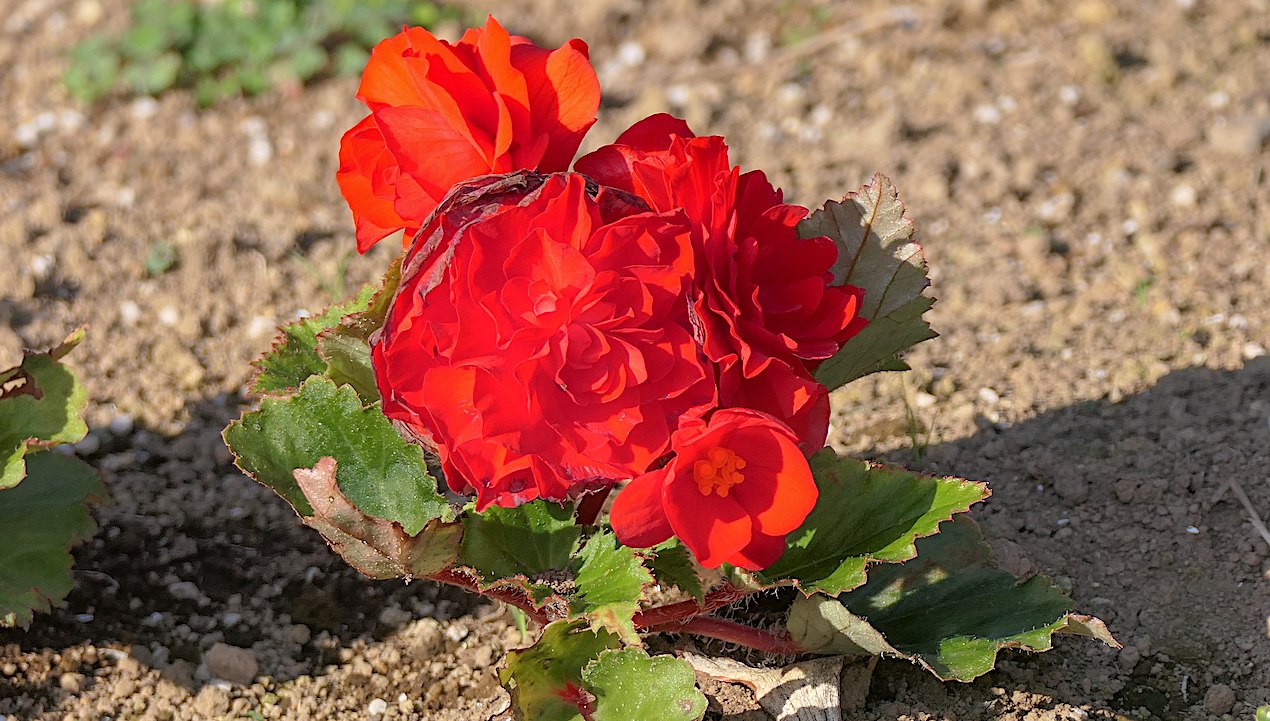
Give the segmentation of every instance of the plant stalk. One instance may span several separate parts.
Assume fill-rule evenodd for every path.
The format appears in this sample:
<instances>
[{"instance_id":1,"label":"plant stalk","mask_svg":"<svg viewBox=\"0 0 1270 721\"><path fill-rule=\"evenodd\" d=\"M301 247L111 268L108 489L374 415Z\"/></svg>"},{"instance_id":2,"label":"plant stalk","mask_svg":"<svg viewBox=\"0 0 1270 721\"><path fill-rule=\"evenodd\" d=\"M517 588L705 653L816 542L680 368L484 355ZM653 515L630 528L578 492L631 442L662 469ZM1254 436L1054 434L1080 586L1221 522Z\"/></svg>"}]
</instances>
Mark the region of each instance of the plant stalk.
<instances>
[{"instance_id":1,"label":"plant stalk","mask_svg":"<svg viewBox=\"0 0 1270 721\"><path fill-rule=\"evenodd\" d=\"M786 633L774 632L756 628L734 621L712 617L698 616L681 623L647 629L653 631L693 634L779 655L793 656L809 652L789 637Z\"/></svg>"},{"instance_id":2,"label":"plant stalk","mask_svg":"<svg viewBox=\"0 0 1270 721\"><path fill-rule=\"evenodd\" d=\"M700 616L729 605L744 598L749 593L730 584L725 585L707 594L700 604L695 599L652 608L634 615L634 624L637 629L649 629L656 627L681 623L693 617Z\"/></svg>"},{"instance_id":3,"label":"plant stalk","mask_svg":"<svg viewBox=\"0 0 1270 721\"><path fill-rule=\"evenodd\" d=\"M532 600L524 590L514 587L507 587L482 589L475 578L451 568L447 568L427 577L427 579L459 587L476 594L504 602L520 609L530 619L540 624L545 624L558 619L552 614L546 613L535 606Z\"/></svg>"},{"instance_id":4,"label":"plant stalk","mask_svg":"<svg viewBox=\"0 0 1270 721\"><path fill-rule=\"evenodd\" d=\"M749 592L728 583L706 595L701 603L691 600L655 607L636 614L633 620L637 631L685 633L714 639L780 655L796 655L807 652L784 633L777 633L756 628L731 620L709 617L705 615L743 599ZM431 580L459 587L474 593L510 604L524 612L527 617L540 624L545 624L560 618L559 614L550 613L536 607L525 591L515 587L481 588L476 578L450 567L427 577Z\"/></svg>"}]
</instances>

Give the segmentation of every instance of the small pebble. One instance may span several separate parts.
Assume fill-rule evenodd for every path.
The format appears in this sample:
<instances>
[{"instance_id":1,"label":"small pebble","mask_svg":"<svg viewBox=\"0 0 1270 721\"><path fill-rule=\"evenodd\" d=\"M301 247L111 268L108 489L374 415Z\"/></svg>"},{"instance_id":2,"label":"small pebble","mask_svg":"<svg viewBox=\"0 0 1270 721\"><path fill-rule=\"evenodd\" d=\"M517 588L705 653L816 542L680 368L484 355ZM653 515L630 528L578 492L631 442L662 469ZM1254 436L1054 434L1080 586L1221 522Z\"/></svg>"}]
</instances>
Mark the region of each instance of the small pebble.
<instances>
[{"instance_id":1,"label":"small pebble","mask_svg":"<svg viewBox=\"0 0 1270 721\"><path fill-rule=\"evenodd\" d=\"M368 714L372 716L376 716L384 714L387 709L387 702L383 699L379 698L375 698L368 703L367 710Z\"/></svg>"},{"instance_id":2,"label":"small pebble","mask_svg":"<svg viewBox=\"0 0 1270 721\"><path fill-rule=\"evenodd\" d=\"M1235 693L1228 685L1218 683L1210 687L1204 698L1204 706L1210 713L1219 715L1228 713L1233 709L1236 699Z\"/></svg>"},{"instance_id":3,"label":"small pebble","mask_svg":"<svg viewBox=\"0 0 1270 721\"><path fill-rule=\"evenodd\" d=\"M64 673L59 678L59 687L64 691L74 694L78 693L82 690L85 678L82 674L76 673Z\"/></svg>"},{"instance_id":4,"label":"small pebble","mask_svg":"<svg viewBox=\"0 0 1270 721\"><path fill-rule=\"evenodd\" d=\"M144 121L154 117L157 113L159 108L159 104L154 98L146 96L142 96L133 101L130 107L130 112L134 120L140 121Z\"/></svg>"},{"instance_id":5,"label":"small pebble","mask_svg":"<svg viewBox=\"0 0 1270 721\"><path fill-rule=\"evenodd\" d=\"M646 60L646 52L642 44L632 40L627 40L619 45L616 54L617 61L623 66L630 67L641 65Z\"/></svg>"},{"instance_id":6,"label":"small pebble","mask_svg":"<svg viewBox=\"0 0 1270 721\"><path fill-rule=\"evenodd\" d=\"M218 642L211 647L204 655L204 663L210 676L240 685L248 685L254 680L259 670L259 665L254 651Z\"/></svg>"},{"instance_id":7,"label":"small pebble","mask_svg":"<svg viewBox=\"0 0 1270 721\"><path fill-rule=\"evenodd\" d=\"M311 631L308 626L301 624L296 624L288 627L285 632L284 636L287 641L297 644L305 644L311 639Z\"/></svg>"},{"instance_id":8,"label":"small pebble","mask_svg":"<svg viewBox=\"0 0 1270 721\"><path fill-rule=\"evenodd\" d=\"M108 429L112 434L122 437L130 435L134 427L134 420L132 416L127 414L120 414L113 417L108 423Z\"/></svg>"},{"instance_id":9,"label":"small pebble","mask_svg":"<svg viewBox=\"0 0 1270 721\"><path fill-rule=\"evenodd\" d=\"M380 613L378 617L379 622L387 626L400 626L412 620L412 614L395 605L391 605L384 608Z\"/></svg>"},{"instance_id":10,"label":"small pebble","mask_svg":"<svg viewBox=\"0 0 1270 721\"><path fill-rule=\"evenodd\" d=\"M90 456L95 454L102 448L102 442L100 437L91 433L73 445L76 454L82 456Z\"/></svg>"},{"instance_id":11,"label":"small pebble","mask_svg":"<svg viewBox=\"0 0 1270 721\"><path fill-rule=\"evenodd\" d=\"M136 324L142 318L142 309L134 302L129 300L121 303L119 307L120 317L121 321L126 325L131 326Z\"/></svg>"},{"instance_id":12,"label":"small pebble","mask_svg":"<svg viewBox=\"0 0 1270 721\"><path fill-rule=\"evenodd\" d=\"M198 600L202 595L199 589L195 583L188 581L182 581L171 584L167 589L170 595L179 600Z\"/></svg>"},{"instance_id":13,"label":"small pebble","mask_svg":"<svg viewBox=\"0 0 1270 721\"><path fill-rule=\"evenodd\" d=\"M1170 194L1170 200L1172 204L1180 208L1190 208L1196 205L1198 198L1198 193L1191 185L1183 183L1173 188Z\"/></svg>"},{"instance_id":14,"label":"small pebble","mask_svg":"<svg viewBox=\"0 0 1270 721\"><path fill-rule=\"evenodd\" d=\"M982 124L994 125L1000 123L1002 116L1001 112L995 105L984 104L975 108L974 113L974 119L978 122Z\"/></svg>"}]
</instances>

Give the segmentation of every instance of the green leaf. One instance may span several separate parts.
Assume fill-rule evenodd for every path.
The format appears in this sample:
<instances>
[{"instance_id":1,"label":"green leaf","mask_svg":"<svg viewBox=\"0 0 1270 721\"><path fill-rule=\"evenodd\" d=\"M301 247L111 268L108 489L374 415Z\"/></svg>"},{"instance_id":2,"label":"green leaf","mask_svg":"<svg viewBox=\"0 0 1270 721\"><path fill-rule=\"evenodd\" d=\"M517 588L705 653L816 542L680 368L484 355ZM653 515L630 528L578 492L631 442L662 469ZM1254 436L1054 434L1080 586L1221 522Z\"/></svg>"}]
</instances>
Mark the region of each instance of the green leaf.
<instances>
[{"instance_id":1,"label":"green leaf","mask_svg":"<svg viewBox=\"0 0 1270 721\"><path fill-rule=\"evenodd\" d=\"M583 721L578 702L588 700L581 692L583 668L607 649L617 648L620 642L617 636L602 631L596 632L583 628L577 623L559 621L546 625L538 642L528 648L509 652L499 673L500 680L509 691L520 719L536 721Z\"/></svg>"},{"instance_id":2,"label":"green leaf","mask_svg":"<svg viewBox=\"0 0 1270 721\"><path fill-rule=\"evenodd\" d=\"M650 564L651 572L659 584L677 587L695 598L700 602L704 600L704 590L694 562L690 552L676 537L668 540L650 549L654 555Z\"/></svg>"},{"instance_id":3,"label":"green leaf","mask_svg":"<svg viewBox=\"0 0 1270 721\"><path fill-rule=\"evenodd\" d=\"M935 299L923 296L898 309L889 315L873 321L849 340L837 354L824 362L816 371L816 379L831 389L839 387L851 381L876 372L909 370L910 366L900 358L899 354L917 344L938 336L921 317L932 307Z\"/></svg>"},{"instance_id":4,"label":"green leaf","mask_svg":"<svg viewBox=\"0 0 1270 721\"><path fill-rule=\"evenodd\" d=\"M288 60L289 69L298 79L307 81L319 72L329 63L328 53L319 45L313 43L303 45L295 49Z\"/></svg>"},{"instance_id":5,"label":"green leaf","mask_svg":"<svg viewBox=\"0 0 1270 721\"><path fill-rule=\"evenodd\" d=\"M828 448L810 459L819 490L818 502L801 527L787 536L787 550L777 562L761 572L760 577L772 583L791 578L806 593L818 591L833 595L865 583L867 565L876 562L902 562L915 555L914 539L935 533L941 523L990 495L986 485L954 478L937 478L848 458L841 458Z\"/></svg>"},{"instance_id":6,"label":"green leaf","mask_svg":"<svg viewBox=\"0 0 1270 721\"><path fill-rule=\"evenodd\" d=\"M369 53L363 48L352 42L346 42L337 47L334 61L336 75L356 75L362 72L369 58Z\"/></svg>"},{"instance_id":7,"label":"green leaf","mask_svg":"<svg viewBox=\"0 0 1270 721\"><path fill-rule=\"evenodd\" d=\"M390 267L379 290L370 301L366 310L345 316L336 327L321 333L317 342L317 350L328 366L327 375L338 384L348 384L356 390L365 403L371 403L380 399L371 359L371 353L369 340L373 333L383 326L387 313L400 281L401 258L398 258Z\"/></svg>"},{"instance_id":8,"label":"green leaf","mask_svg":"<svg viewBox=\"0 0 1270 721\"><path fill-rule=\"evenodd\" d=\"M137 60L123 70L121 78L135 94L156 95L176 84L182 63L182 57L176 52L166 52L156 56Z\"/></svg>"},{"instance_id":9,"label":"green leaf","mask_svg":"<svg viewBox=\"0 0 1270 721\"><path fill-rule=\"evenodd\" d=\"M120 67L120 61L118 50L102 38L92 38L72 49L69 58L70 62L63 81L69 92L77 99L84 102L92 102L103 96L113 88L118 78Z\"/></svg>"},{"instance_id":10,"label":"green leaf","mask_svg":"<svg viewBox=\"0 0 1270 721\"><path fill-rule=\"evenodd\" d=\"M148 275L154 277L161 275L174 268L179 259L178 253L175 247L168 243L161 241L151 244L145 259L145 268Z\"/></svg>"},{"instance_id":11,"label":"green leaf","mask_svg":"<svg viewBox=\"0 0 1270 721\"><path fill-rule=\"evenodd\" d=\"M617 634L627 643L638 644L639 640L632 621L643 597L643 589L654 581L652 575L642 564L642 560L633 549L620 544L611 532L598 532L589 538L579 553L575 582L576 592L570 604L571 617L586 620L594 630L604 629Z\"/></svg>"},{"instance_id":12,"label":"green leaf","mask_svg":"<svg viewBox=\"0 0 1270 721\"><path fill-rule=\"evenodd\" d=\"M293 476L313 509L315 515L303 519L305 524L319 531L337 553L351 565L371 578L384 579L403 577L407 579L426 577L451 565L457 559L462 528L459 523L443 523L439 518L431 520L418 534L407 534L399 523L371 517L356 508L343 494L336 481L337 463L333 458L323 457L313 469L296 469Z\"/></svg>"},{"instance_id":13,"label":"green leaf","mask_svg":"<svg viewBox=\"0 0 1270 721\"><path fill-rule=\"evenodd\" d=\"M253 364L257 371L252 390L261 394L287 392L299 387L311 376L320 375L327 371L328 366L317 350L319 333L337 326L346 315L366 310L374 292L374 287L367 285L352 299L342 304L334 305L319 315L303 319L283 327L273 348Z\"/></svg>"},{"instance_id":14,"label":"green leaf","mask_svg":"<svg viewBox=\"0 0 1270 721\"><path fill-rule=\"evenodd\" d=\"M921 247L912 240L914 230L912 222L904 216L904 207L888 178L878 172L869 184L846 195L842 202L830 201L798 225L799 235L805 238L824 236L832 238L838 245L839 257L832 269L835 284L849 284L865 289L865 295L859 313L870 322L865 329L845 343L838 353L817 368L816 379L832 390L864 375L883 370L907 369L897 356L912 345L937 336L922 317L934 301L923 294L930 283Z\"/></svg>"},{"instance_id":15,"label":"green leaf","mask_svg":"<svg viewBox=\"0 0 1270 721\"><path fill-rule=\"evenodd\" d=\"M303 517L315 514L293 475L296 469L313 469L324 456L336 459L339 488L358 509L371 516L400 523L405 533L414 536L432 519L452 520L453 514L445 499L437 491L436 481L428 472L421 447L405 442L376 405L364 409L355 391L319 376L307 380L296 395L284 398L264 397L258 410L247 413L226 428L224 437L243 471L287 499Z\"/></svg>"},{"instance_id":16,"label":"green leaf","mask_svg":"<svg viewBox=\"0 0 1270 721\"><path fill-rule=\"evenodd\" d=\"M537 500L514 508L492 506L481 512L469 511L465 514L462 556L465 563L478 571L488 579L505 579L517 576L533 578L545 572L569 567L581 532L574 519L572 506Z\"/></svg>"},{"instance_id":17,"label":"green leaf","mask_svg":"<svg viewBox=\"0 0 1270 721\"><path fill-rule=\"evenodd\" d=\"M45 353L27 353L20 366L0 372L0 463L0 489L9 488L18 484L26 473L24 458L28 448L76 442L84 438L88 429L80 416L87 403L87 392L70 369L58 361L83 340L83 328L76 330L59 346Z\"/></svg>"},{"instance_id":18,"label":"green leaf","mask_svg":"<svg viewBox=\"0 0 1270 721\"><path fill-rule=\"evenodd\" d=\"M619 650L605 650L583 670L582 678L585 689L595 696L593 721L693 721L703 718L708 701L695 685L695 674L689 662L666 655L651 657L642 649L626 648Z\"/></svg>"},{"instance_id":19,"label":"green leaf","mask_svg":"<svg viewBox=\"0 0 1270 721\"><path fill-rule=\"evenodd\" d=\"M867 584L835 599L820 596L798 601L790 612L789 629L795 640L812 650L839 653L880 653L914 660L945 680L971 680L993 669L999 648L1016 647L1036 651L1049 650L1052 634L1078 623L1077 634L1099 626L1102 640L1118 646L1099 621L1070 614L1072 601L1042 575L1020 582L1011 574L992 565L979 528L964 515L944 524L939 534L919 540L917 558L901 564L879 566L871 570Z\"/></svg>"},{"instance_id":20,"label":"green leaf","mask_svg":"<svg viewBox=\"0 0 1270 721\"><path fill-rule=\"evenodd\" d=\"M86 504L105 499L105 491L95 470L77 459L50 453L37 453L28 460L28 477L19 487L0 490L0 529L4 529L0 552L0 626L29 626L33 611L46 611L63 600L73 586L71 547L91 537L97 528Z\"/></svg>"}]
</instances>

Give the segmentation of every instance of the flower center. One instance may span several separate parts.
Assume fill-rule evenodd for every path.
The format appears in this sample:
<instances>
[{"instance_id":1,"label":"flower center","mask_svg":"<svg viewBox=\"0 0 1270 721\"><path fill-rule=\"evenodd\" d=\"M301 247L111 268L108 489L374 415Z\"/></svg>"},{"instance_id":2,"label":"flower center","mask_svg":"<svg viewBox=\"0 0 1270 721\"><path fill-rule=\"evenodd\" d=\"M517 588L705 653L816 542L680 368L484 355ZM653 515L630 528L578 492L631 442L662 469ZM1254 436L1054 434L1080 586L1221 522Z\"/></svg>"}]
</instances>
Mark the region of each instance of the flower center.
<instances>
[{"instance_id":1,"label":"flower center","mask_svg":"<svg viewBox=\"0 0 1270 721\"><path fill-rule=\"evenodd\" d=\"M722 497L727 497L731 488L745 480L741 471L747 462L732 450L720 447L709 449L703 459L697 460L693 468L695 480L699 490L703 495L709 495L713 492Z\"/></svg>"}]
</instances>

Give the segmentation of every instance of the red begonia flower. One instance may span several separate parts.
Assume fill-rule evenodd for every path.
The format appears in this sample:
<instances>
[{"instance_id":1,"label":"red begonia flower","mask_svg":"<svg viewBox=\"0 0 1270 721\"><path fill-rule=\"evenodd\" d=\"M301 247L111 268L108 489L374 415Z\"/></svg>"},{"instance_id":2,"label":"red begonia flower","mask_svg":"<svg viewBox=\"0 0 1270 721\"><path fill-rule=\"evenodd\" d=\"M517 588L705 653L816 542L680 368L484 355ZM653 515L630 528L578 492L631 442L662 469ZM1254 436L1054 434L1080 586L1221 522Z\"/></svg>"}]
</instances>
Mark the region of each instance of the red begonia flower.
<instances>
[{"instance_id":1,"label":"red begonia flower","mask_svg":"<svg viewBox=\"0 0 1270 721\"><path fill-rule=\"evenodd\" d=\"M642 200L620 191L596 187L577 174L486 176L458 186L439 208L405 257L401 282L379 336L373 339L373 362L386 416L436 447L451 489L476 495L478 510L493 504L512 506L537 498L561 500L586 490L641 475L669 450L671 434L683 418L703 414L717 402L715 380L692 335L687 296L695 263L683 214L649 212Z\"/></svg>"},{"instance_id":2,"label":"red begonia flower","mask_svg":"<svg viewBox=\"0 0 1270 721\"><path fill-rule=\"evenodd\" d=\"M371 54L357 96L371 109L371 114L346 133L341 142L338 182L355 218L359 251L363 252L391 232L406 229L406 244L454 184L482 175L532 169L547 172L566 170L589 126L594 124L601 94L585 43L575 38L554 51L541 48L520 37L511 36L491 17L483 29L470 29L455 45L436 38L424 28L410 28L380 43Z\"/></svg>"},{"instance_id":3,"label":"red begonia flower","mask_svg":"<svg viewBox=\"0 0 1270 721\"><path fill-rule=\"evenodd\" d=\"M697 258L694 307L703 327L705 353L721 367L721 405L747 405L769 412L792 426L809 450L823 445L827 428L827 399L812 377L815 367L865 326L866 320L856 314L864 291L853 286L834 285L831 271L839 250L829 237L798 238L796 226L807 214L806 208L782 203L782 193L771 185L760 170L742 174L729 163L727 148L720 136L695 137L683 121L663 114L644 119L628 130L614 143L579 159L574 168L605 185L633 192L661 212L681 209L692 221ZM756 405L742 399L767 398Z\"/></svg>"},{"instance_id":4,"label":"red begonia flower","mask_svg":"<svg viewBox=\"0 0 1270 721\"><path fill-rule=\"evenodd\" d=\"M797 435L775 417L751 409L733 408L716 411L708 422L698 419L688 421L673 435L671 447L676 455L667 466L634 479L615 499L609 517L619 541L630 547L650 547L675 535L693 552L702 565L711 569L726 563L750 570L761 570L778 560L785 548L785 536L803 524L819 495L807 458L799 448Z\"/></svg>"}]
</instances>

